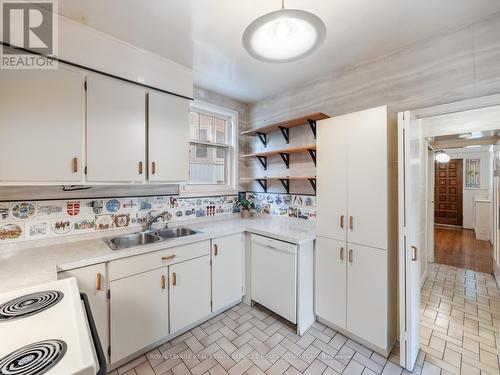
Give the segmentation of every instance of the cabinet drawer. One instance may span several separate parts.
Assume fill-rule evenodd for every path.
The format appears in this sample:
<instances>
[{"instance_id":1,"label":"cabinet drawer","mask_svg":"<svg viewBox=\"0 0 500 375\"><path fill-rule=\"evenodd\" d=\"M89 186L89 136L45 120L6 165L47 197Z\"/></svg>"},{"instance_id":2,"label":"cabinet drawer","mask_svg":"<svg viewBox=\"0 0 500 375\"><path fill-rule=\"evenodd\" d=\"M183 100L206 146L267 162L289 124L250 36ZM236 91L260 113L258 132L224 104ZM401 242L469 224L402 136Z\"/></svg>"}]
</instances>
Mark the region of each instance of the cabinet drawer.
<instances>
[{"instance_id":1,"label":"cabinet drawer","mask_svg":"<svg viewBox=\"0 0 500 375\"><path fill-rule=\"evenodd\" d=\"M149 253L125 258L109 262L109 277L110 281L115 280L135 274L177 263L201 256L210 254L210 240L206 240L198 242ZM162 259L169 257L171 259Z\"/></svg>"}]
</instances>

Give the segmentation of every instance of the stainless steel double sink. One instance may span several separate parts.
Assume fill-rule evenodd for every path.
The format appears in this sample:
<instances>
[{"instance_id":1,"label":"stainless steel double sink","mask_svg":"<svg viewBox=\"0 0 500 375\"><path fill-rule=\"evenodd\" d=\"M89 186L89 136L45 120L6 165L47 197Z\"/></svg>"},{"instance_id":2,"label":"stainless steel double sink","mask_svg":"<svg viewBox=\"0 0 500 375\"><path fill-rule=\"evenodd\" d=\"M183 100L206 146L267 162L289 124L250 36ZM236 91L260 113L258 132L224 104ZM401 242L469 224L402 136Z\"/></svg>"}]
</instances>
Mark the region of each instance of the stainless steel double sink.
<instances>
[{"instance_id":1,"label":"stainless steel double sink","mask_svg":"<svg viewBox=\"0 0 500 375\"><path fill-rule=\"evenodd\" d=\"M199 232L183 227L179 227L177 228L168 228L160 230L151 230L109 238L105 238L104 240L112 250L116 250L145 245L149 244L192 235L196 234Z\"/></svg>"}]
</instances>

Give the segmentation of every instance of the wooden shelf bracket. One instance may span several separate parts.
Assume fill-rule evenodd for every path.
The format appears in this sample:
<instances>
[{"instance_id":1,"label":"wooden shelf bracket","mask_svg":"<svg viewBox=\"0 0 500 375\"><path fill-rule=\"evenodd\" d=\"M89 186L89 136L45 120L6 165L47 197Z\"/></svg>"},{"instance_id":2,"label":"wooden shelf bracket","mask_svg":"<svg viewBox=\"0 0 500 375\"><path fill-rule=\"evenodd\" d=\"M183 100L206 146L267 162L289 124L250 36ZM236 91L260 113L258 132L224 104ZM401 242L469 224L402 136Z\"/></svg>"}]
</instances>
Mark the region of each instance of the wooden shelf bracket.
<instances>
[{"instance_id":1,"label":"wooden shelf bracket","mask_svg":"<svg viewBox=\"0 0 500 375\"><path fill-rule=\"evenodd\" d=\"M289 144L289 128L284 127L280 126L279 127L279 128L287 144Z\"/></svg>"},{"instance_id":2,"label":"wooden shelf bracket","mask_svg":"<svg viewBox=\"0 0 500 375\"><path fill-rule=\"evenodd\" d=\"M315 140L316 138L316 121L311 119L308 119L307 121L309 124L313 133Z\"/></svg>"},{"instance_id":3,"label":"wooden shelf bracket","mask_svg":"<svg viewBox=\"0 0 500 375\"><path fill-rule=\"evenodd\" d=\"M256 134L264 146L265 147L267 147L267 134L260 132L256 132Z\"/></svg>"},{"instance_id":4,"label":"wooden shelf bracket","mask_svg":"<svg viewBox=\"0 0 500 375\"><path fill-rule=\"evenodd\" d=\"M308 151L316 167L316 150L314 149L308 149Z\"/></svg>"},{"instance_id":5,"label":"wooden shelf bracket","mask_svg":"<svg viewBox=\"0 0 500 375\"><path fill-rule=\"evenodd\" d=\"M285 164L286 168L289 169L290 157L288 153L280 153L280 155L282 159Z\"/></svg>"},{"instance_id":6,"label":"wooden shelf bracket","mask_svg":"<svg viewBox=\"0 0 500 375\"><path fill-rule=\"evenodd\" d=\"M288 179L279 179L279 180L284 188L287 194L291 193L290 192L290 180Z\"/></svg>"},{"instance_id":7,"label":"wooden shelf bracket","mask_svg":"<svg viewBox=\"0 0 500 375\"><path fill-rule=\"evenodd\" d=\"M267 171L267 162L268 160L266 156L257 156L257 158L262 165L265 171L266 169Z\"/></svg>"},{"instance_id":8,"label":"wooden shelf bracket","mask_svg":"<svg viewBox=\"0 0 500 375\"><path fill-rule=\"evenodd\" d=\"M316 194L316 178L310 178L312 179L308 179L311 185L315 192Z\"/></svg>"}]
</instances>

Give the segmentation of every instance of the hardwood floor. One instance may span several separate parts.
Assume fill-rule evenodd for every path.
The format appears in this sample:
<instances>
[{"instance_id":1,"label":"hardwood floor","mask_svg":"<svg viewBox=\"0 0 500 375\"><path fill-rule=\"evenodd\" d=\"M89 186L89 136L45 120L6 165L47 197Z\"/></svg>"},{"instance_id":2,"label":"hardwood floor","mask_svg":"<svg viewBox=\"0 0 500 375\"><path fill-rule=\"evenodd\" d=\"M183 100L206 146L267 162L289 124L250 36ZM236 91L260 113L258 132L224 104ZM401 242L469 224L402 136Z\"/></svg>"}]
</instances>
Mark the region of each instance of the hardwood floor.
<instances>
[{"instance_id":1,"label":"hardwood floor","mask_svg":"<svg viewBox=\"0 0 500 375\"><path fill-rule=\"evenodd\" d=\"M493 273L492 246L489 241L476 240L474 230L435 226L435 258L434 262L472 270L479 272L489 273Z\"/></svg>"}]
</instances>

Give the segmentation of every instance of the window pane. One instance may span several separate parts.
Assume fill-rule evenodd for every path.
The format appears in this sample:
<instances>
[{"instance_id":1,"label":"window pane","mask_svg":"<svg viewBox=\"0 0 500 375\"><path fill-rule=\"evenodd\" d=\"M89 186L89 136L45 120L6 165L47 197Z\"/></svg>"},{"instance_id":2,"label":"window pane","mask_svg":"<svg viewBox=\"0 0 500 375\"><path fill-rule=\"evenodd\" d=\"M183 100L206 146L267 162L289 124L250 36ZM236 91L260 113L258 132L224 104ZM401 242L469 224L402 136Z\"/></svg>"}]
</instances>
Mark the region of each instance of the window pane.
<instances>
[{"instance_id":1,"label":"window pane","mask_svg":"<svg viewBox=\"0 0 500 375\"><path fill-rule=\"evenodd\" d=\"M221 148L206 146L191 146L190 161L190 184L226 184L226 177L227 165L226 150Z\"/></svg>"}]
</instances>

